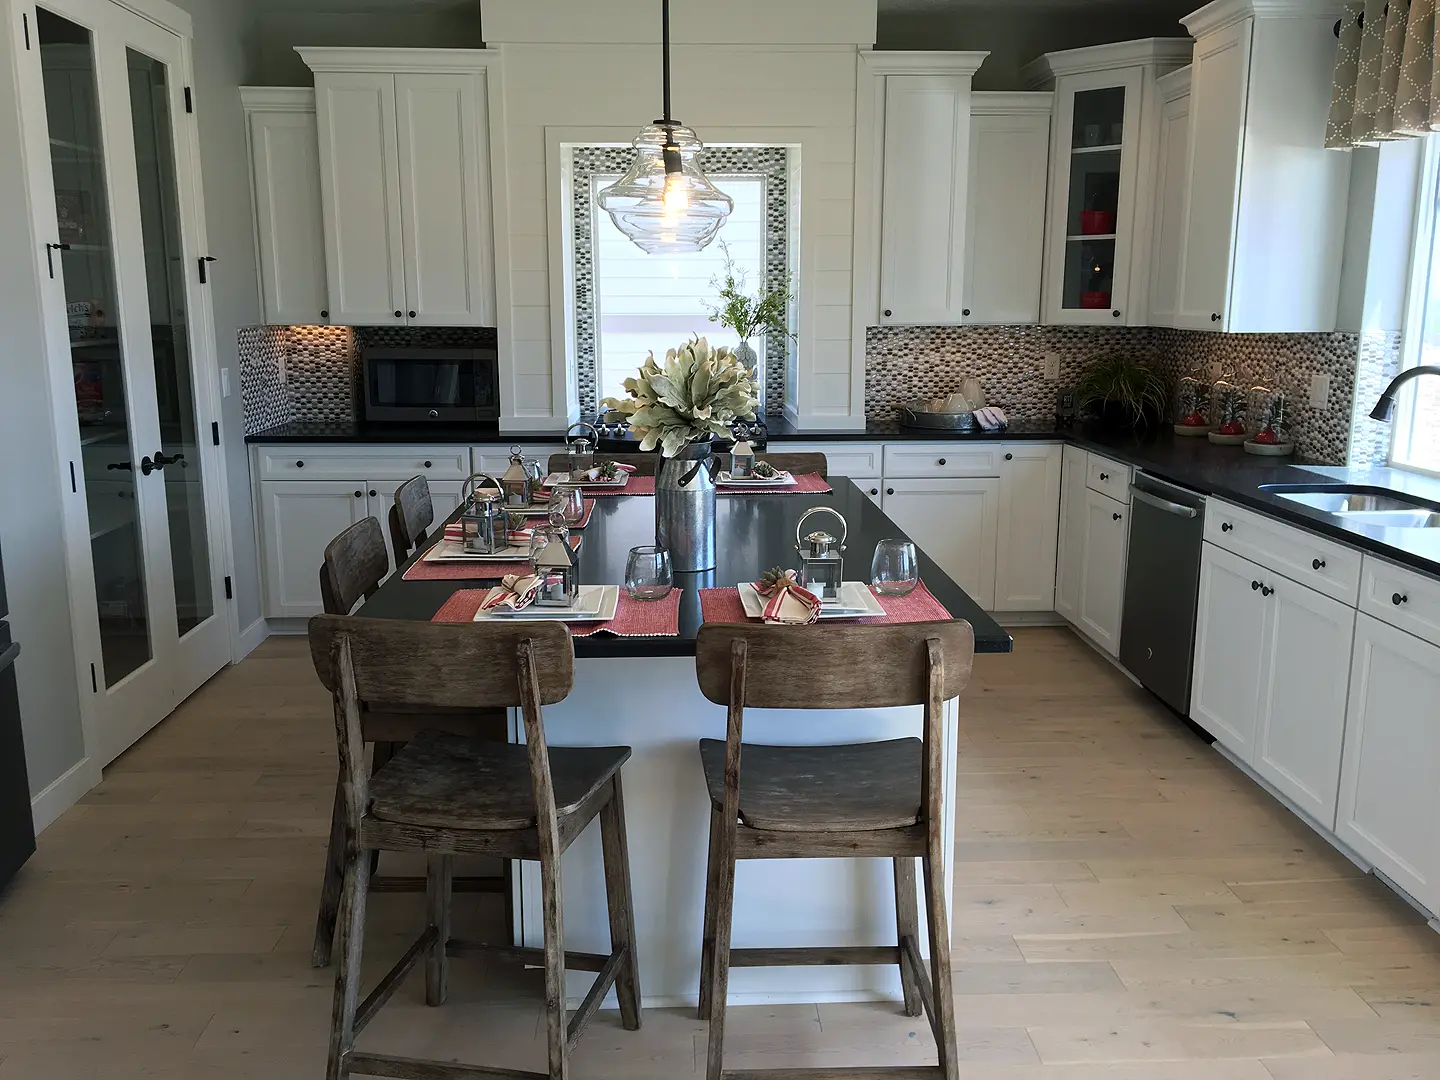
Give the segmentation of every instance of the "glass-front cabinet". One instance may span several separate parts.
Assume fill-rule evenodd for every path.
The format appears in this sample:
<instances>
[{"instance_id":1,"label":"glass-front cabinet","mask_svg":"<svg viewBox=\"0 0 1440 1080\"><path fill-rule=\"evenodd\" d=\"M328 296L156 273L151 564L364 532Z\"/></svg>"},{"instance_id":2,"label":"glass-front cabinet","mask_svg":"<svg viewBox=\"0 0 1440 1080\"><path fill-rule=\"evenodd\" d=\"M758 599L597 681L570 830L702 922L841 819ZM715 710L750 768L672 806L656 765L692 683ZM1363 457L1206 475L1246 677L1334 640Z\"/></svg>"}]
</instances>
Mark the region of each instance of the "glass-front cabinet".
<instances>
[{"instance_id":1,"label":"glass-front cabinet","mask_svg":"<svg viewBox=\"0 0 1440 1080\"><path fill-rule=\"evenodd\" d=\"M1157 39L1047 54L1025 70L1032 85L1055 89L1056 99L1052 133L1050 201L1046 236L1043 293L1043 321L1050 324L1143 325L1147 316L1147 298L1142 295L1148 281L1151 210L1142 193L1148 192L1155 166L1156 142L1144 118L1159 107L1155 79L1188 62L1192 43L1187 39Z\"/></svg>"}]
</instances>

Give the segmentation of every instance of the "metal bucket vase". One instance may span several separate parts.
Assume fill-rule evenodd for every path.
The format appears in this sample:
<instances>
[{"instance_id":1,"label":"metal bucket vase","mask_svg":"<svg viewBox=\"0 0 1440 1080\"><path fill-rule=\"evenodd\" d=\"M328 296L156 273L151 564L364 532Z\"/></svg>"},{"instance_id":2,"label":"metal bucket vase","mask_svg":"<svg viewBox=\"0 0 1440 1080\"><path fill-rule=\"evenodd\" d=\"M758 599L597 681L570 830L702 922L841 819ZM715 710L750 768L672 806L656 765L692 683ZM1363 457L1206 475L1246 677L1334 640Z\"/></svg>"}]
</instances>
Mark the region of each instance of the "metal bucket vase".
<instances>
[{"instance_id":1,"label":"metal bucket vase","mask_svg":"<svg viewBox=\"0 0 1440 1080\"><path fill-rule=\"evenodd\" d=\"M663 458L656 479L656 543L670 551L672 569L680 573L714 568L716 564L716 491L712 473L711 440L685 446L675 458Z\"/></svg>"}]
</instances>

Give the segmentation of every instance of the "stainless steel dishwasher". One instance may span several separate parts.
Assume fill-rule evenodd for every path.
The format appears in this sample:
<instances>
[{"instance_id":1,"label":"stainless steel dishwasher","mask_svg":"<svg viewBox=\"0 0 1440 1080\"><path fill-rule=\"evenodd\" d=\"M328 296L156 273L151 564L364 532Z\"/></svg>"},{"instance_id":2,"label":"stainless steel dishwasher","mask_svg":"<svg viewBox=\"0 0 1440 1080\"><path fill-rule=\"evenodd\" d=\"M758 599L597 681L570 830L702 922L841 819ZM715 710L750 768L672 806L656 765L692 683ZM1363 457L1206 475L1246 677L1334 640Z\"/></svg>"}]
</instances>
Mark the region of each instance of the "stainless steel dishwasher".
<instances>
[{"instance_id":1,"label":"stainless steel dishwasher","mask_svg":"<svg viewBox=\"0 0 1440 1080\"><path fill-rule=\"evenodd\" d=\"M1119 660L1139 681L1180 714L1188 717L1206 500L1203 495L1140 472L1132 485L1128 561Z\"/></svg>"}]
</instances>

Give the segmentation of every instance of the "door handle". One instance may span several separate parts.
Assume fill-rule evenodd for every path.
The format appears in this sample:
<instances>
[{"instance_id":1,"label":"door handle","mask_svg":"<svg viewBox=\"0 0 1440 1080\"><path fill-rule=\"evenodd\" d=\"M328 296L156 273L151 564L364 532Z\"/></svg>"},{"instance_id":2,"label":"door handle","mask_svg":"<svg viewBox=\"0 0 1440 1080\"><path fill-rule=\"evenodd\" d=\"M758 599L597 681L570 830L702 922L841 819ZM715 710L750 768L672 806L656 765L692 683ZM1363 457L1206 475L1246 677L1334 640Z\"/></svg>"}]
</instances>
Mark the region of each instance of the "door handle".
<instances>
[{"instance_id":1,"label":"door handle","mask_svg":"<svg viewBox=\"0 0 1440 1080\"><path fill-rule=\"evenodd\" d=\"M157 467L155 463L148 455L142 458L140 465L140 470L143 475L147 476L154 472Z\"/></svg>"},{"instance_id":2,"label":"door handle","mask_svg":"<svg viewBox=\"0 0 1440 1080\"><path fill-rule=\"evenodd\" d=\"M1132 485L1129 490L1133 498L1171 515L1193 520L1200 513L1197 509L1157 497L1149 492Z\"/></svg>"},{"instance_id":3,"label":"door handle","mask_svg":"<svg viewBox=\"0 0 1440 1080\"><path fill-rule=\"evenodd\" d=\"M153 459L154 468L163 469L170 465L178 465L182 468L187 467L187 463L183 454L179 454L172 456L168 456L158 450Z\"/></svg>"},{"instance_id":4,"label":"door handle","mask_svg":"<svg viewBox=\"0 0 1440 1080\"><path fill-rule=\"evenodd\" d=\"M127 462L110 463L106 465L107 471L133 471L133 463Z\"/></svg>"},{"instance_id":5,"label":"door handle","mask_svg":"<svg viewBox=\"0 0 1440 1080\"><path fill-rule=\"evenodd\" d=\"M48 273L50 278L54 280L55 274L53 256L54 251L66 251L71 250L71 244L66 243L45 244L46 252Z\"/></svg>"}]
</instances>

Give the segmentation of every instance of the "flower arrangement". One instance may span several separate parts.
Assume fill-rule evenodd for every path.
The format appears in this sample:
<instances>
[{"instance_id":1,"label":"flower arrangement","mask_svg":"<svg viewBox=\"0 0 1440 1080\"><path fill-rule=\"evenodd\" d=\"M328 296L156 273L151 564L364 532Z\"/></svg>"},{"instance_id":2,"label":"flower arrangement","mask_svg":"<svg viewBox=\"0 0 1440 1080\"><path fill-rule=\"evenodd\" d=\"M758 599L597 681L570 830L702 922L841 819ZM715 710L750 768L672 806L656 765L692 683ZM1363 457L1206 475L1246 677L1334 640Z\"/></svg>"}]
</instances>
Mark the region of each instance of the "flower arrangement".
<instances>
[{"instance_id":1,"label":"flower arrangement","mask_svg":"<svg viewBox=\"0 0 1440 1080\"><path fill-rule=\"evenodd\" d=\"M717 276L710 285L718 291L719 304L711 308L710 321L735 331L742 341L747 341L758 333L793 337L788 328L788 315L792 292L789 279L773 287L763 287L753 296L746 291L746 275L731 258L727 246L722 242L721 247L725 255L725 274L723 282Z\"/></svg>"},{"instance_id":2,"label":"flower arrangement","mask_svg":"<svg viewBox=\"0 0 1440 1080\"><path fill-rule=\"evenodd\" d=\"M642 438L641 450L649 451L660 445L664 457L675 458L687 444L716 436L729 437L731 422L737 419L753 420L758 398L756 380L751 372L728 347L712 348L704 337L697 337L666 354L663 368L651 352L636 377L623 381L629 396L623 399L605 398L602 406L622 413L635 433Z\"/></svg>"}]
</instances>

